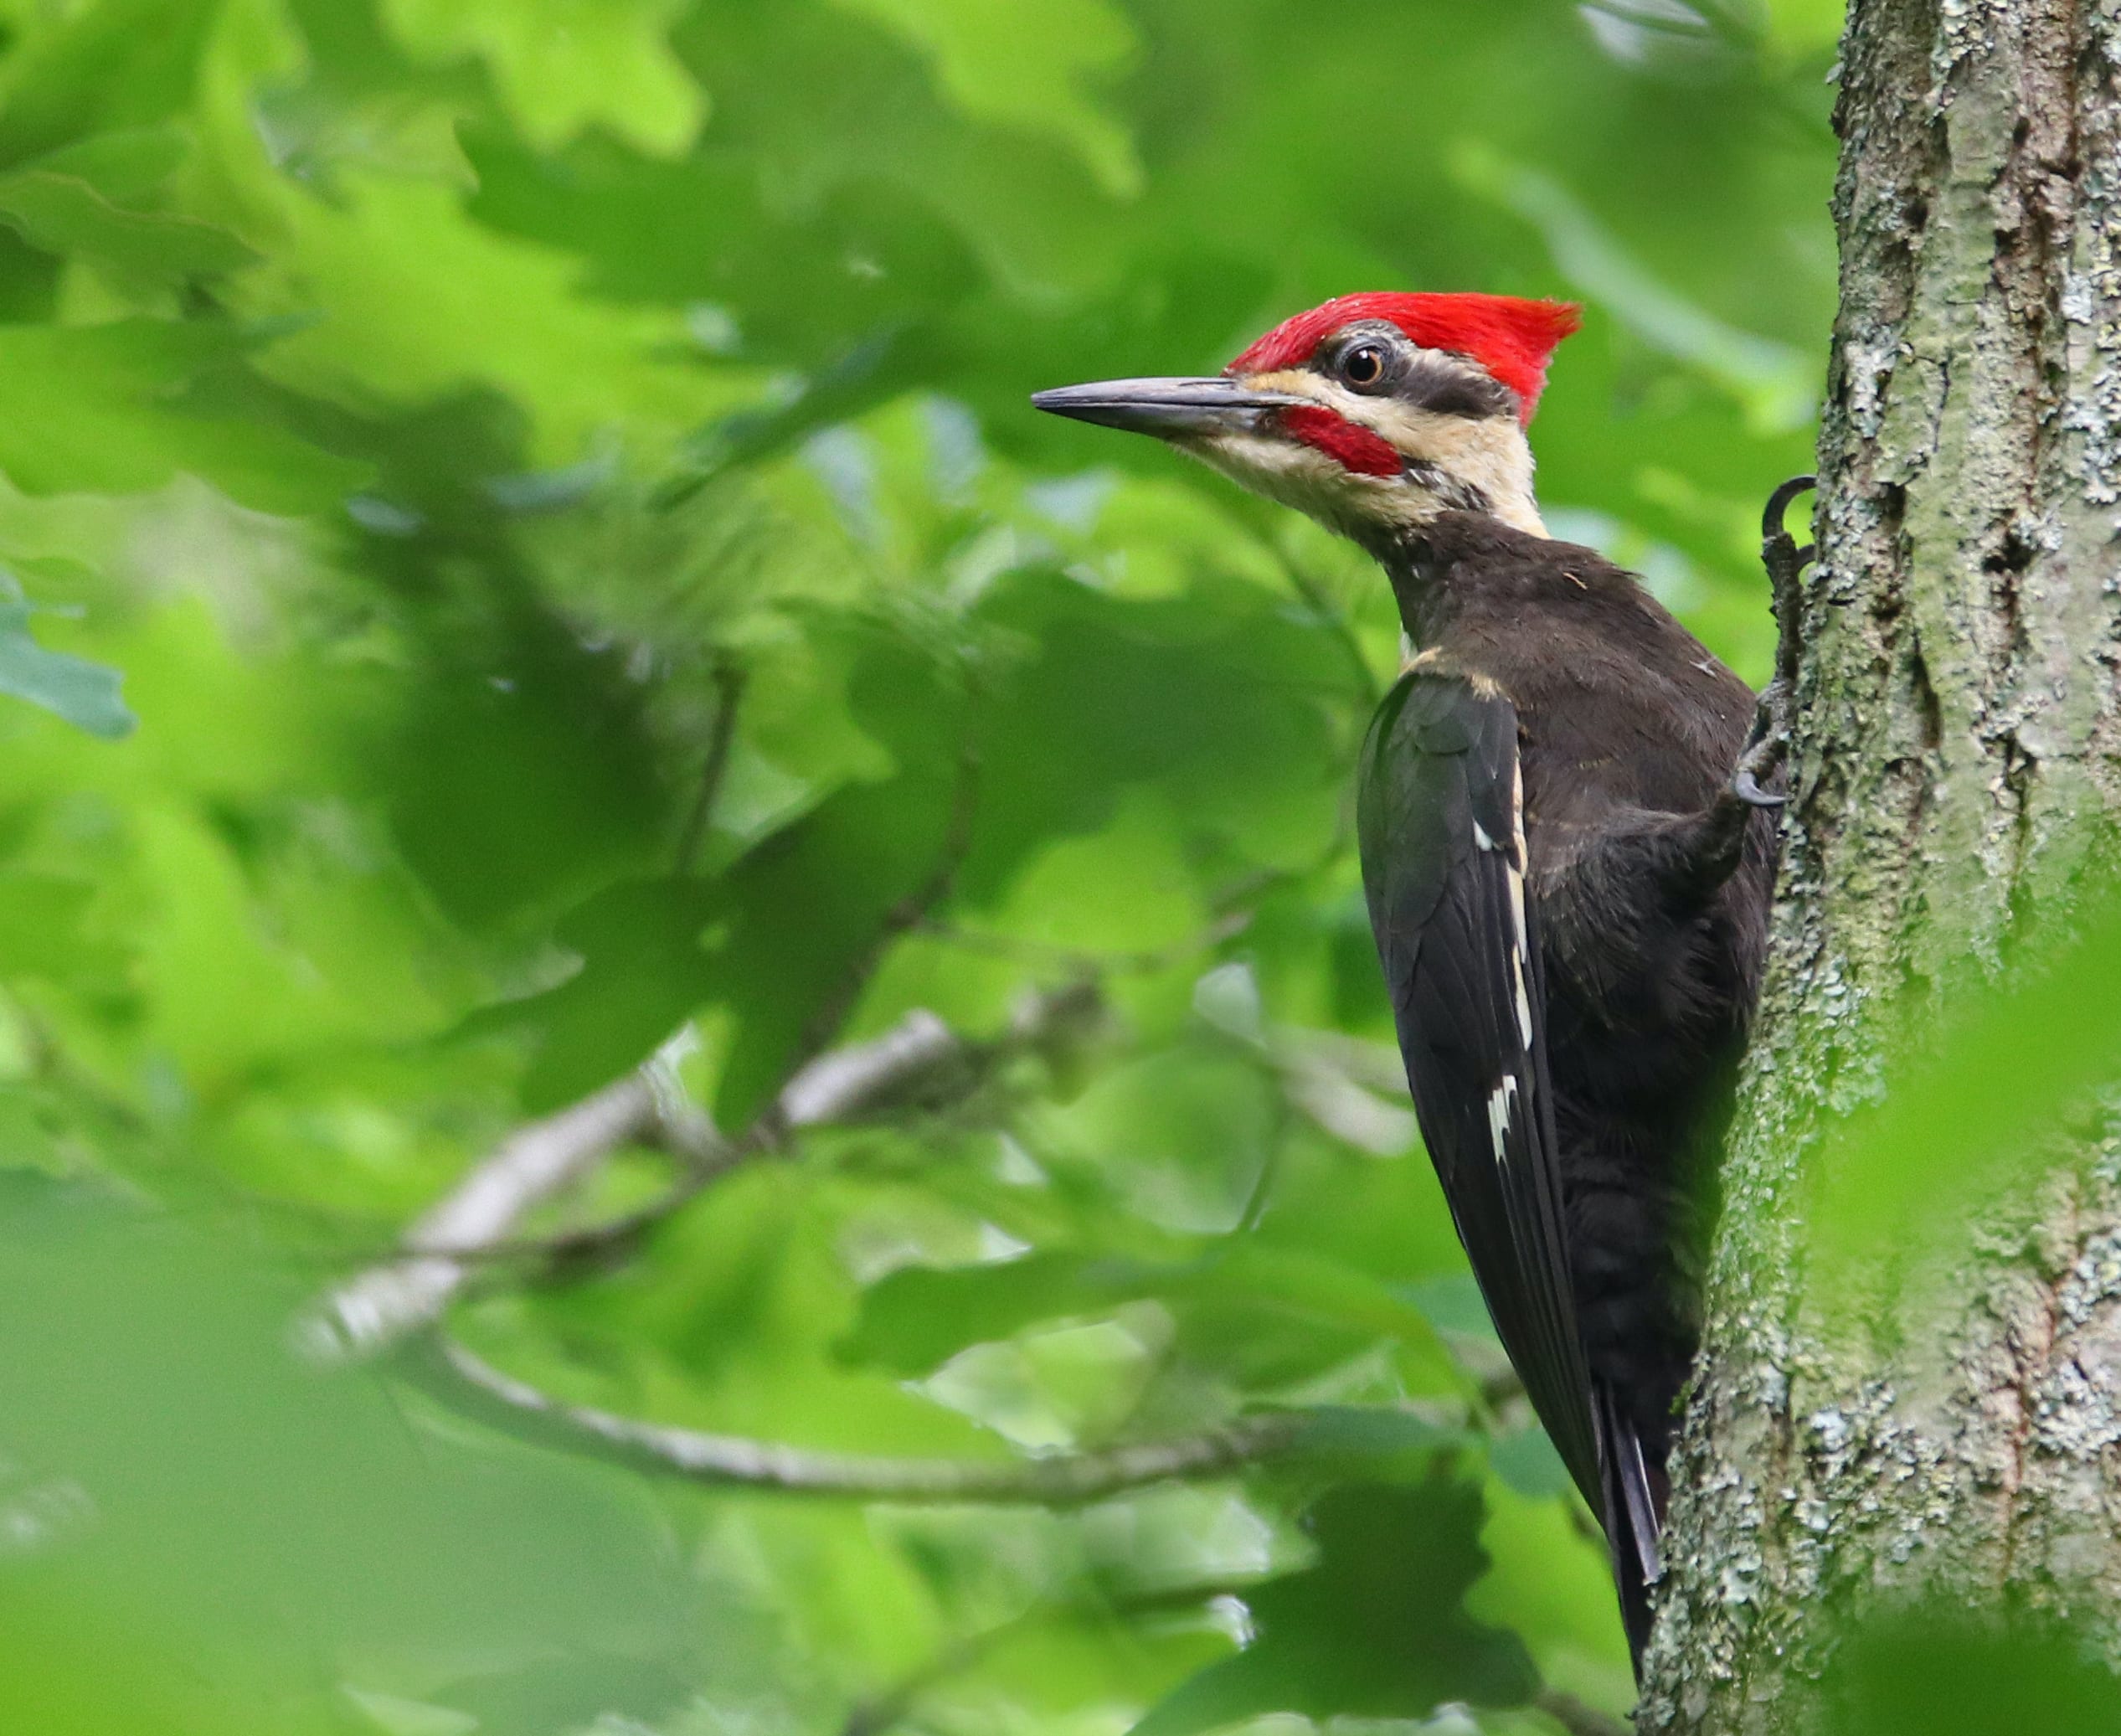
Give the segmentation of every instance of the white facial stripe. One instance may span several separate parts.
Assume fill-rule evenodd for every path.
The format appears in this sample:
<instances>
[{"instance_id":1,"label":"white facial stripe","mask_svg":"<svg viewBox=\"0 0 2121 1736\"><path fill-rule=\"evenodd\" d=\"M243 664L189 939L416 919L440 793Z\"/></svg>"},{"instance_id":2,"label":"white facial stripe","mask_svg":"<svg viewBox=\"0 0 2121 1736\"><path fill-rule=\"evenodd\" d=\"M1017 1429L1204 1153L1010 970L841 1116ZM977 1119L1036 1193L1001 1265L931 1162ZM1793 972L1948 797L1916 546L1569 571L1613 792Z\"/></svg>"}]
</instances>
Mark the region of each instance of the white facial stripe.
<instances>
[{"instance_id":1,"label":"white facial stripe","mask_svg":"<svg viewBox=\"0 0 2121 1736\"><path fill-rule=\"evenodd\" d=\"M1532 494L1532 456L1523 432L1513 417L1470 418L1419 410L1388 399L1367 397L1306 369L1292 368L1247 376L1248 385L1305 399L1381 435L1403 456L1430 463L1486 495L1494 515L1506 523L1537 535L1546 535ZM1444 505L1411 479L1357 477L1328 459L1331 471L1347 482L1387 484L1392 510L1383 516L1412 526L1425 522ZM1266 485L1223 464L1258 488ZM1372 507L1362 515L1373 523L1378 516Z\"/></svg>"},{"instance_id":2,"label":"white facial stripe","mask_svg":"<svg viewBox=\"0 0 2121 1736\"><path fill-rule=\"evenodd\" d=\"M1402 477L1367 476L1350 471L1326 453L1284 436L1245 434L1222 435L1178 442L1183 448L1252 490L1351 533L1367 525L1399 521L1418 522L1407 517L1408 487Z\"/></svg>"}]
</instances>

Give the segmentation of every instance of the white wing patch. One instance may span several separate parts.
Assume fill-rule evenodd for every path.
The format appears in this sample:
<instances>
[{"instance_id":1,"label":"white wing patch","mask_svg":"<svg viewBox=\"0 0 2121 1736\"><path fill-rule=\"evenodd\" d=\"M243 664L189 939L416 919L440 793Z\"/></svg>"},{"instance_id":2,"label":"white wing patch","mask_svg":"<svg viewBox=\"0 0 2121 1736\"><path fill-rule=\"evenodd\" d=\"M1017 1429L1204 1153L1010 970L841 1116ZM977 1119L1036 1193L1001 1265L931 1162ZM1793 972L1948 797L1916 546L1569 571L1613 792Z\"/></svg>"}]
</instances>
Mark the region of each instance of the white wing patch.
<instances>
[{"instance_id":1,"label":"white wing patch","mask_svg":"<svg viewBox=\"0 0 2121 1736\"><path fill-rule=\"evenodd\" d=\"M1522 1044L1528 1053L1533 1045L1534 1035L1526 979L1526 953L1527 943L1521 875L1514 868L1509 870L1515 935L1511 951L1515 1002Z\"/></svg>"},{"instance_id":2,"label":"white wing patch","mask_svg":"<svg viewBox=\"0 0 2121 1736\"><path fill-rule=\"evenodd\" d=\"M1511 763L1511 818L1512 849L1506 869L1514 936L1511 948L1514 997L1522 1043L1528 1053L1532 1048L1534 1033L1526 977L1526 962L1529 948L1523 870L1527 860L1527 847L1524 831L1521 765L1514 757Z\"/></svg>"},{"instance_id":3,"label":"white wing patch","mask_svg":"<svg viewBox=\"0 0 2121 1736\"><path fill-rule=\"evenodd\" d=\"M1477 847L1484 853L1494 851L1496 847L1495 841L1475 818L1473 822L1473 833Z\"/></svg>"},{"instance_id":4,"label":"white wing patch","mask_svg":"<svg viewBox=\"0 0 2121 1736\"><path fill-rule=\"evenodd\" d=\"M1490 1095L1487 1107L1493 1152L1498 1164L1506 1164L1506 1139L1511 1123L1513 1107L1520 1089L1516 1076L1506 1074Z\"/></svg>"}]
</instances>

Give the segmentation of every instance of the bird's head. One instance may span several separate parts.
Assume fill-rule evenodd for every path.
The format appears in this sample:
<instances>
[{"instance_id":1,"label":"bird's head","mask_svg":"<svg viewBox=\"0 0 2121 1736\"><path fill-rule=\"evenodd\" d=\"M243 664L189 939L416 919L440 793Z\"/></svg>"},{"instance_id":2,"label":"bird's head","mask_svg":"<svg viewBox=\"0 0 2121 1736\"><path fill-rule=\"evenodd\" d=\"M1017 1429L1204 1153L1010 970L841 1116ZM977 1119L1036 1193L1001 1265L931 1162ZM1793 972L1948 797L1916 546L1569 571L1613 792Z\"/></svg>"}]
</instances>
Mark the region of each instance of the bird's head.
<instances>
[{"instance_id":1,"label":"bird's head","mask_svg":"<svg viewBox=\"0 0 2121 1736\"><path fill-rule=\"evenodd\" d=\"M1573 304L1479 294L1365 293L1341 296L1286 321L1252 344L1217 377L1120 379L1036 393L1037 407L1083 420L1154 435L1223 471L1251 489L1305 512L1336 530L1372 546L1400 539L1444 510L1481 511L1526 531L1544 533L1532 493L1532 459L1526 435L1554 348L1580 323Z\"/></svg>"}]
</instances>

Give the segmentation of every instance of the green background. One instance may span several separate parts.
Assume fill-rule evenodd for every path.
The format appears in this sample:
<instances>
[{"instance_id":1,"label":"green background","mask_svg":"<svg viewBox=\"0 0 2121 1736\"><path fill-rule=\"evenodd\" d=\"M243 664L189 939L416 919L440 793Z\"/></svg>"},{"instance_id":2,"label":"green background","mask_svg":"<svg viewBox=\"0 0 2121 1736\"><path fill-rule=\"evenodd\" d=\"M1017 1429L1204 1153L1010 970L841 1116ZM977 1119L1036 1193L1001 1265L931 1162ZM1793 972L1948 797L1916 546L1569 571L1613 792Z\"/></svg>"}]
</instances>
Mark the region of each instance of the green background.
<instances>
[{"instance_id":1,"label":"green background","mask_svg":"<svg viewBox=\"0 0 2121 1736\"><path fill-rule=\"evenodd\" d=\"M1398 653L1388 592L1358 554L1144 441L1036 416L1027 392L1089 377L1210 370L1286 313L1357 288L1472 288L1583 301L1533 433L1549 523L1629 564L1719 653L1757 682L1773 644L1756 529L1765 493L1808 464L1833 300L1831 3L1404 0L7 0L0 7L0 1726L30 1731L641 1736L1265 1730L1423 1728L1552 1731L1537 1685L1624 1710L1629 1674L1597 1546L1488 1337L1394 1073L1348 832L1354 746ZM917 1007L993 1040L1032 992L1079 985L1097 1012L926 1099L754 1157L612 1262L497 1268L451 1318L481 1355L554 1391L631 1415L818 1449L992 1462L1181 1435L1267 1408L1314 1410L1341 1445L1226 1479L1151 1488L1079 1509L891 1506L706 1491L591 1467L501 1440L371 1369L322 1373L290 1354L290 1321L517 1126L619 1075L669 1039L698 1103L739 1129L812 1046L873 1037ZM660 1193L669 1160L636 1150L531 1228L596 1221ZM693 823L720 706L735 691L734 735L705 824Z\"/></svg>"}]
</instances>

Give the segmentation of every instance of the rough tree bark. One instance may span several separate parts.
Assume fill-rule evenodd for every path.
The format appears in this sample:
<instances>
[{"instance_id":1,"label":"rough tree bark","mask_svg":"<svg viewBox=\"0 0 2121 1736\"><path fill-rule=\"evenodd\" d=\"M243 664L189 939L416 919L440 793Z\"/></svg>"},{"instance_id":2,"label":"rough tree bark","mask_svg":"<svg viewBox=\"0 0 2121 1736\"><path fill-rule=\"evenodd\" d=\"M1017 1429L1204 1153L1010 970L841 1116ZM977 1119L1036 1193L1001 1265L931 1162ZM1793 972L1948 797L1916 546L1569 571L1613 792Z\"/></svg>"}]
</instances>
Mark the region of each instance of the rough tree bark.
<instances>
[{"instance_id":1,"label":"rough tree bark","mask_svg":"<svg viewBox=\"0 0 2121 1736\"><path fill-rule=\"evenodd\" d=\"M1805 1288L1807 1162L1826 1119L1873 1090L1887 998L1923 997L1970 959L1993 971L2026 923L2066 907L2100 822L2121 808L2121 0L1853 0L1837 104L1841 294L1821 446L1820 560L1806 583L1798 744L1770 976L1727 1159L1704 1366L1678 1456L1671 1565L1640 1728L1676 1733L1804 1729L1801 1687L1830 1653L1834 1611L1866 1593L1928 1594L2095 1617L2121 1664L2121 1140L2111 1122L1984 1203L1955 1282L1830 1309Z\"/></svg>"}]
</instances>

